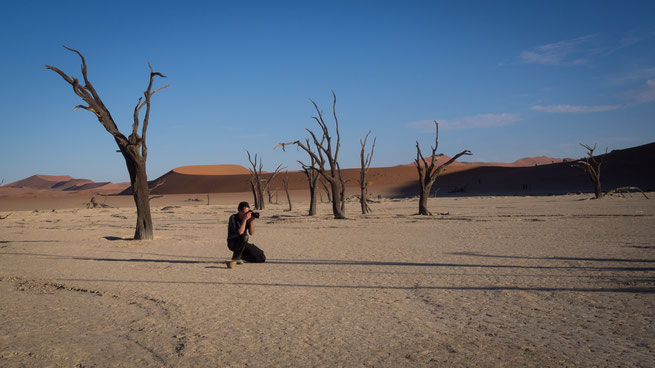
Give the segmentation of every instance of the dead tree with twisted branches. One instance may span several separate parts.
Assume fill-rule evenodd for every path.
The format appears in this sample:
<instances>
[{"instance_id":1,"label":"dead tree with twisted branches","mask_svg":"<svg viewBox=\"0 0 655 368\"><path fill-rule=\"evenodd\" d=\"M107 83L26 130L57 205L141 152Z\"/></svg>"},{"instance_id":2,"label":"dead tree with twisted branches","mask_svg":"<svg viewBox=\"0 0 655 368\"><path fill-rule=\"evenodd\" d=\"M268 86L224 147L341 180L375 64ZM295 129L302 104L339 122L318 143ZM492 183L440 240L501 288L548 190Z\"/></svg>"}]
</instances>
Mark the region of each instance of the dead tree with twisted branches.
<instances>
[{"instance_id":1,"label":"dead tree with twisted branches","mask_svg":"<svg viewBox=\"0 0 655 368\"><path fill-rule=\"evenodd\" d=\"M616 188L604 193L602 192L601 179L601 168L607 156L607 148L604 154L598 157L594 157L594 152L596 148L596 143L593 147L581 143L579 144L587 150L587 155L586 157L575 162L572 166L581 168L586 172L594 188L595 199L600 199L608 195L621 192L628 192L632 190L639 191L648 199L648 197L640 188L631 186Z\"/></svg>"},{"instance_id":2,"label":"dead tree with twisted branches","mask_svg":"<svg viewBox=\"0 0 655 368\"><path fill-rule=\"evenodd\" d=\"M427 201L431 192L431 188L438 176L445 168L451 164L458 158L464 155L469 155L473 154L469 150L465 150L457 154L452 158L443 164L436 166L437 161L436 154L438 146L438 124L436 120L434 120L436 132L435 145L431 147L432 149L432 153L429 165L427 160L422 155L418 141L416 141L417 156L414 162L419 175L419 186L420 190L419 207L418 215L433 215L427 208Z\"/></svg>"},{"instance_id":3,"label":"dead tree with twisted branches","mask_svg":"<svg viewBox=\"0 0 655 368\"><path fill-rule=\"evenodd\" d=\"M81 60L81 70L85 85L80 84L78 78L72 78L56 67L45 65L45 69L54 71L73 87L74 93L80 97L87 105L77 105L74 110L79 108L89 111L94 114L100 123L113 137L118 147L119 151L124 157L129 174L134 199L137 209L137 220L134 240L146 240L153 239L153 228L149 202L149 192L146 171L146 162L148 151L146 143L146 135L149 122L152 95L169 86L169 84L152 91L155 77L166 78L161 73L155 72L149 62L150 74L149 83L143 97L139 98L133 112L133 122L131 134L127 137L119 131L109 111L103 102L87 76L87 66L83 56L79 51L63 46L68 50L77 54ZM142 123L140 121L140 113L143 107L146 108ZM140 124L142 128L139 136L138 131Z\"/></svg>"},{"instance_id":4,"label":"dead tree with twisted branches","mask_svg":"<svg viewBox=\"0 0 655 368\"><path fill-rule=\"evenodd\" d=\"M366 176L371 164L372 158L374 151L376 140L374 137L370 153L368 154L365 153L365 148L368 136L372 132L369 130L365 137L363 141L360 138L360 143L361 147L360 156L361 163L360 180L359 180L361 192L360 195L360 201L362 214L366 214L372 212L368 204L367 199L367 195L368 183L366 180Z\"/></svg>"},{"instance_id":5,"label":"dead tree with twisted branches","mask_svg":"<svg viewBox=\"0 0 655 368\"><path fill-rule=\"evenodd\" d=\"M253 158L248 150L246 150L252 169L248 168L251 174L251 188L252 188L255 201L254 209L261 210L265 208L264 199L264 193L268 191L271 181L285 168L280 164L278 166L268 179L264 179L262 173L263 167L263 163L261 159L259 159L256 153ZM270 202L270 195L269 197L269 204Z\"/></svg>"},{"instance_id":6,"label":"dead tree with twisted branches","mask_svg":"<svg viewBox=\"0 0 655 368\"><path fill-rule=\"evenodd\" d=\"M312 117L319 125L322 132L320 140L316 134L311 130L306 127L306 131L311 135L315 147L315 151L308 145L298 140L293 142L279 143L276 147L281 145L284 151L287 145L295 145L309 154L315 161L316 165L316 169L323 178L329 183L332 194L332 203L333 215L335 219L345 219L345 184L338 161L338 155L340 147L340 137L338 119L336 113L336 95L332 90L333 100L333 116L335 121L336 141L334 147L332 144L332 138L324 119L322 112L314 101L310 99L318 115ZM329 167L326 167L326 160Z\"/></svg>"}]
</instances>

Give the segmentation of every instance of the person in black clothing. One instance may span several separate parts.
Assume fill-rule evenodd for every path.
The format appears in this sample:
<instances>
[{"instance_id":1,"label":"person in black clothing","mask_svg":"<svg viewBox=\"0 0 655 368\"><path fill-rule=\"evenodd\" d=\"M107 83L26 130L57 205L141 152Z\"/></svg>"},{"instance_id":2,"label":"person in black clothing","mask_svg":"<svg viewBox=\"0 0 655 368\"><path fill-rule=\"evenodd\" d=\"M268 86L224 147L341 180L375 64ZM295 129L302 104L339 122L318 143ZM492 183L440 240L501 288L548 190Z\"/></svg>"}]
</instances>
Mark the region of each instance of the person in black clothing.
<instances>
[{"instance_id":1,"label":"person in black clothing","mask_svg":"<svg viewBox=\"0 0 655 368\"><path fill-rule=\"evenodd\" d=\"M249 235L254 235L254 218L247 202L241 202L238 206L238 213L231 215L228 221L228 232L227 243L228 249L233 252L232 260L236 261L240 264L242 260L255 263L263 263L266 259L263 251L253 244L248 243Z\"/></svg>"}]
</instances>

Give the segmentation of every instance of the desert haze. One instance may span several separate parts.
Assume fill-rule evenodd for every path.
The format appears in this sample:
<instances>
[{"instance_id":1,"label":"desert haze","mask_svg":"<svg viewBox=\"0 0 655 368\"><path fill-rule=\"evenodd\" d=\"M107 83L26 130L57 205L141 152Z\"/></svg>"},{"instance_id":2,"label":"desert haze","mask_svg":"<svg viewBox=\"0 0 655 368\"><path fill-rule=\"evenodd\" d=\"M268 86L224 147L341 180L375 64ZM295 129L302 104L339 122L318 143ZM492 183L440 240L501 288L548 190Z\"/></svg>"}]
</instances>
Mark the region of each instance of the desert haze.
<instances>
[{"instance_id":1,"label":"desert haze","mask_svg":"<svg viewBox=\"0 0 655 368\"><path fill-rule=\"evenodd\" d=\"M126 189L126 184L97 183L66 177L35 176L1 188L0 215L0 365L8 367L201 366L342 366L346 367L453 366L655 366L655 225L655 202L638 193L589 201L591 188L583 172L566 161L533 165L454 164L436 183L438 197L428 199L434 216L417 216L416 169L408 165L371 169L372 214L361 215L355 197L346 201L347 220L333 220L329 202L319 202L317 216L307 216L308 198L302 173L289 173L293 210L289 212L281 183L272 186L280 195L262 211L251 240L266 252L265 264L243 264L229 270L223 262L232 256L226 246L227 220L241 200L251 201L247 170L239 165L180 167L151 182L154 197L151 201L155 240L133 241L135 212L131 195L114 195ZM604 173L608 188L634 184L653 191L653 144L611 153ZM107 207L86 208L91 195ZM345 175L355 177L358 169L350 169ZM356 186L349 184L350 195L356 193Z\"/></svg>"}]
</instances>

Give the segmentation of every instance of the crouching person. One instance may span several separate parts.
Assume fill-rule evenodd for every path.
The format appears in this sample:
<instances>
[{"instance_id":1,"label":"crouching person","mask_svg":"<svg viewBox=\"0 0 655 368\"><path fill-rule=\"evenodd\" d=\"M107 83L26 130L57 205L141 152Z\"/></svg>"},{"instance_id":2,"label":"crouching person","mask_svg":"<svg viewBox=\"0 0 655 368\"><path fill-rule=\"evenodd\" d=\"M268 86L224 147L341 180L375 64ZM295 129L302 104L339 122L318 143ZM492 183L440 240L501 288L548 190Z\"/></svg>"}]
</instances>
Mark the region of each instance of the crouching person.
<instances>
[{"instance_id":1,"label":"crouching person","mask_svg":"<svg viewBox=\"0 0 655 368\"><path fill-rule=\"evenodd\" d=\"M232 260L239 264L243 261L257 263L263 263L266 259L263 251L253 244L248 243L249 235L254 235L254 220L259 215L251 211L247 202L241 202L238 206L238 213L231 215L228 221L228 232L227 243L228 249L233 252Z\"/></svg>"}]
</instances>

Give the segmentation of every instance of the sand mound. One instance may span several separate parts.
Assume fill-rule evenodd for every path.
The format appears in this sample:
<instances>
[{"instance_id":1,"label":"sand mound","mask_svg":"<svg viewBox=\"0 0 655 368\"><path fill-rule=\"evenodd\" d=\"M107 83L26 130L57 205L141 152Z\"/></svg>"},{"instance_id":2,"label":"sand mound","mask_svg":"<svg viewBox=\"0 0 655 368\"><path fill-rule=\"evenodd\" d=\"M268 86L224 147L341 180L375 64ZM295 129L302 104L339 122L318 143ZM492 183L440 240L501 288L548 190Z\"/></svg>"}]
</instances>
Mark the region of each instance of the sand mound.
<instances>
[{"instance_id":1,"label":"sand mound","mask_svg":"<svg viewBox=\"0 0 655 368\"><path fill-rule=\"evenodd\" d=\"M43 189L52 189L74 179L69 176L61 176L39 175L33 175L31 177L5 185L6 188L20 188Z\"/></svg>"}]
</instances>

